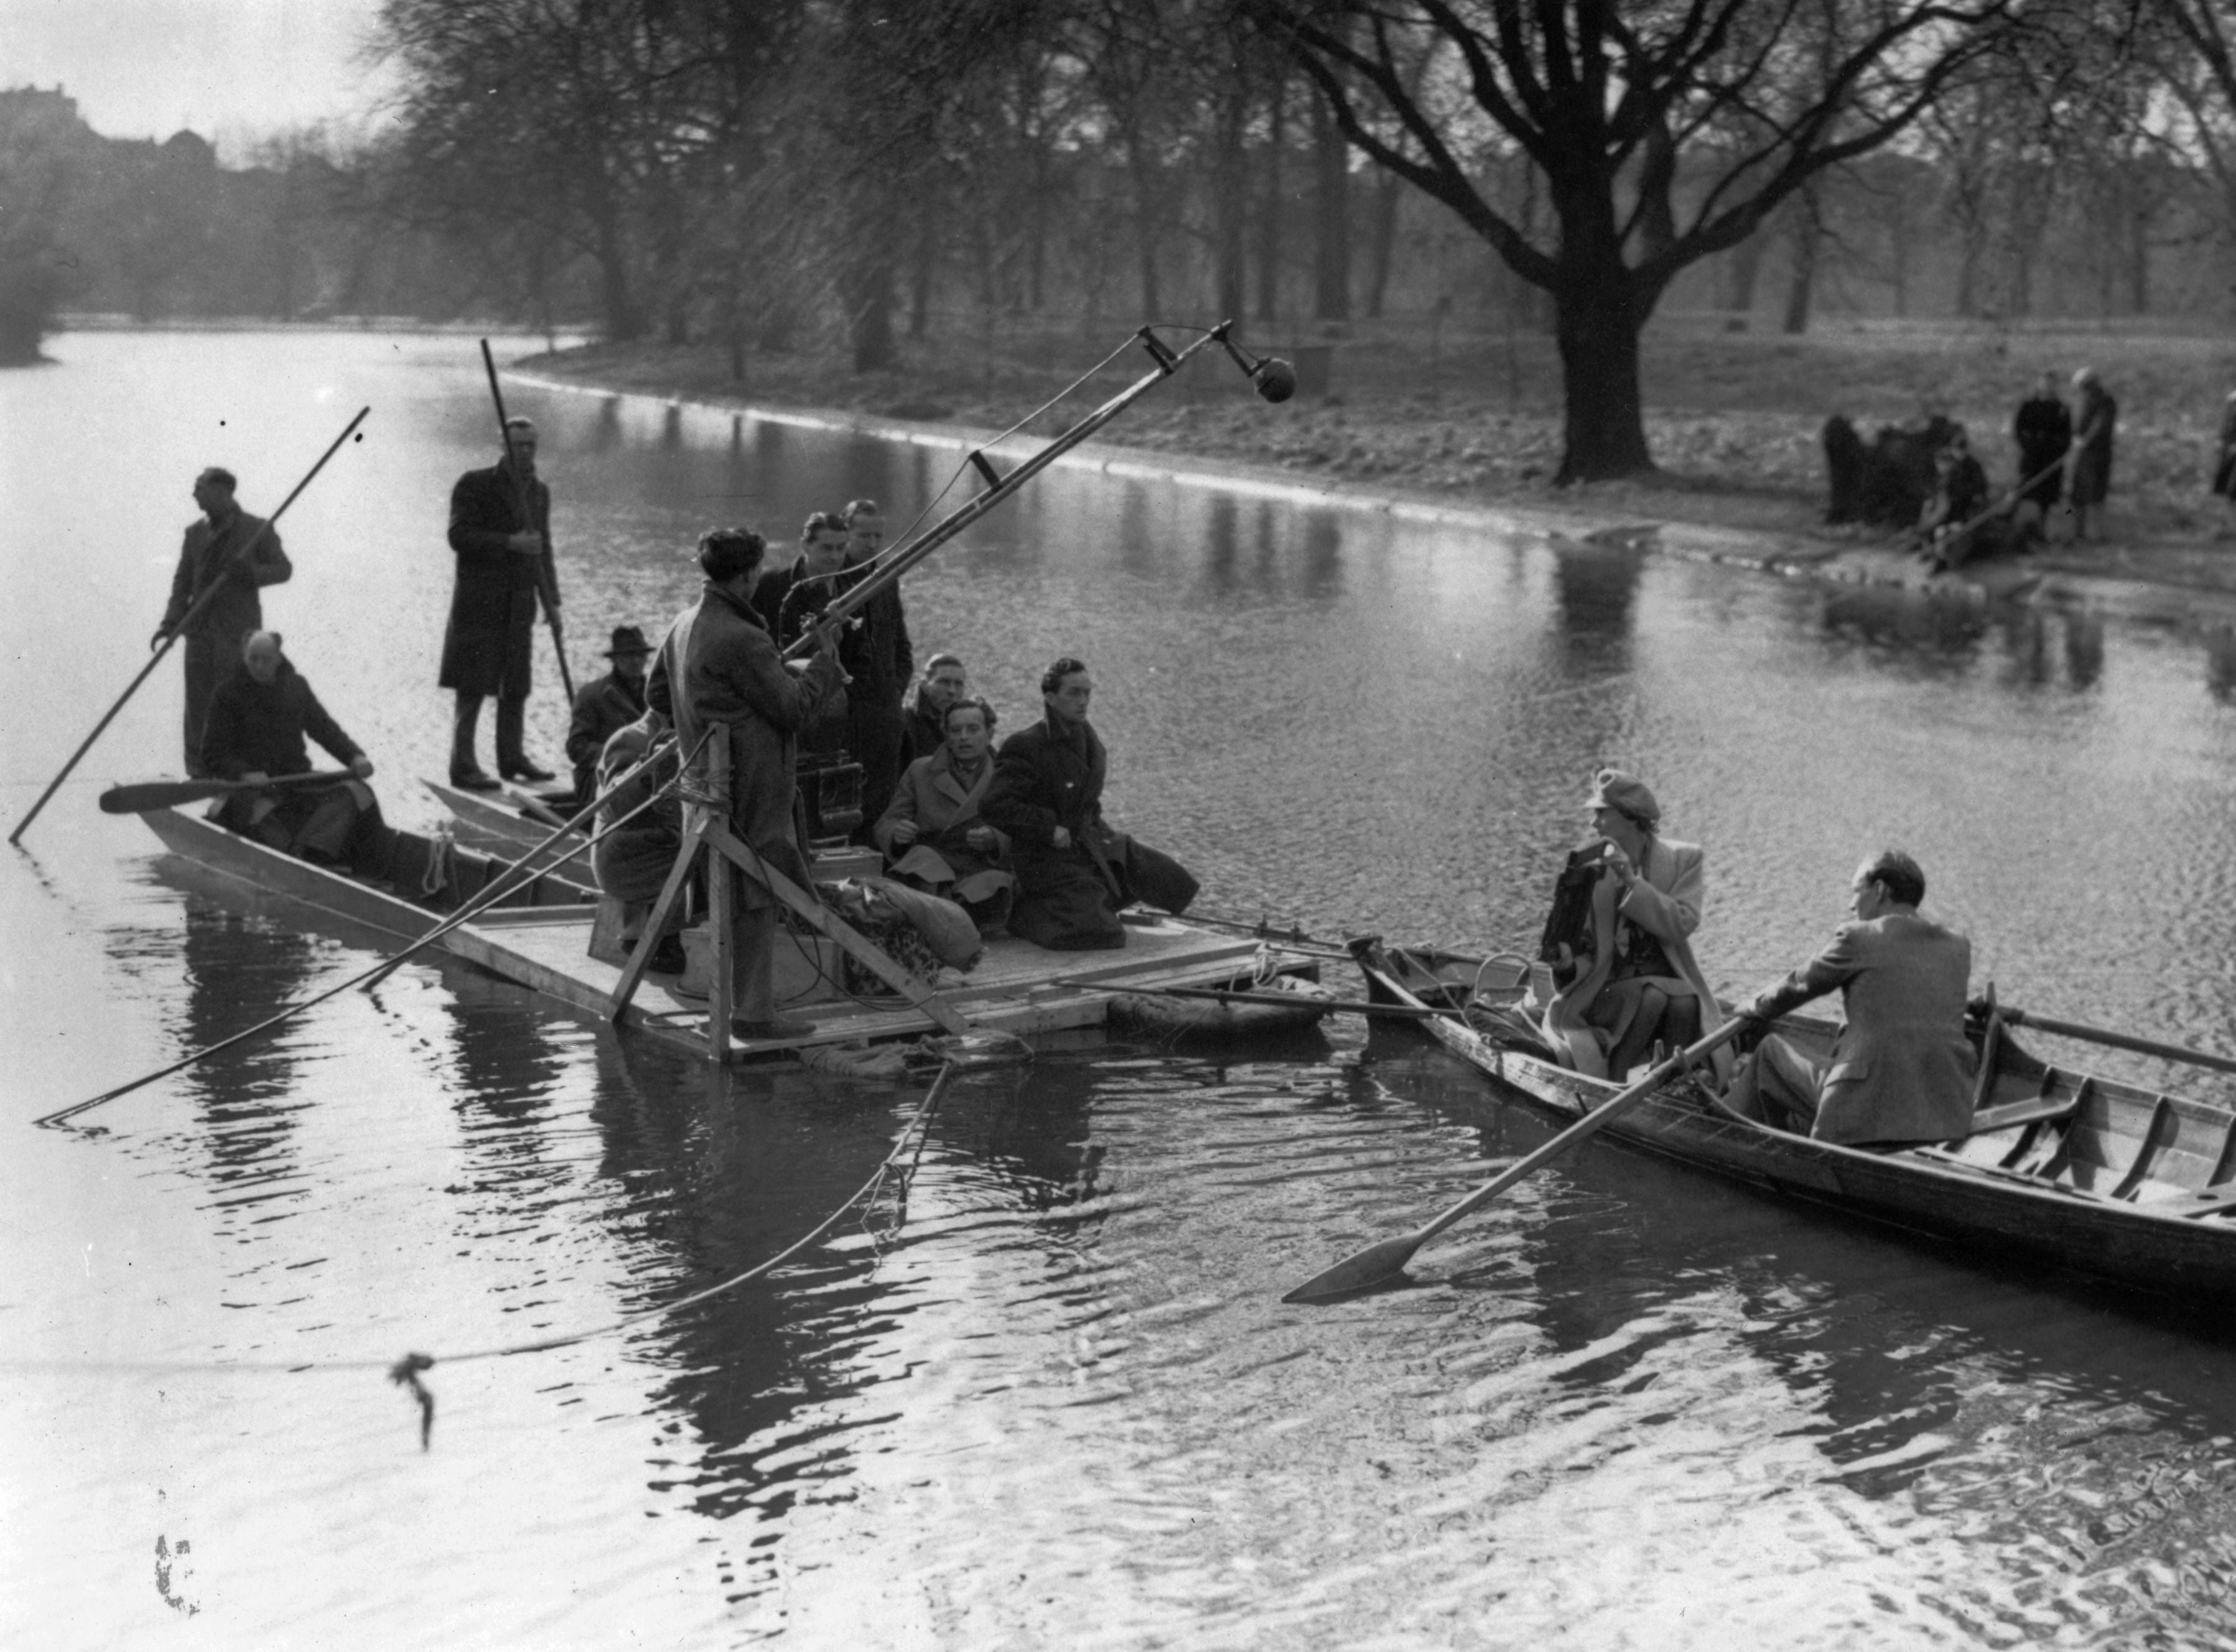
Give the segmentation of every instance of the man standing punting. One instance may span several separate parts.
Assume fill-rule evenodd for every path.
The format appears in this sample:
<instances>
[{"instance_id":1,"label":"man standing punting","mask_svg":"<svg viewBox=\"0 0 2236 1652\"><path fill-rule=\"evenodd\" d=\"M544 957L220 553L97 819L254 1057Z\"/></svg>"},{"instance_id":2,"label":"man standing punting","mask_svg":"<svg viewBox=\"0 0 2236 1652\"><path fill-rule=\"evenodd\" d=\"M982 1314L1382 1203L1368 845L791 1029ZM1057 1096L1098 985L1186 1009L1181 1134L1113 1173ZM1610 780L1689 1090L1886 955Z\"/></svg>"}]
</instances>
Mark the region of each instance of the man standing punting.
<instances>
[{"instance_id":1,"label":"man standing punting","mask_svg":"<svg viewBox=\"0 0 2236 1652\"><path fill-rule=\"evenodd\" d=\"M466 790L494 790L498 783L480 769L476 756L476 732L483 700L493 694L498 698L496 744L498 775L535 782L549 781L553 775L528 759L523 744L525 707L530 686L534 627L539 600L561 646L560 601L549 530L550 493L536 472L536 432L530 420L515 417L505 424L507 454L496 466L463 475L452 491L448 539L458 560L438 684L457 692L450 782Z\"/></svg>"},{"instance_id":2,"label":"man standing punting","mask_svg":"<svg viewBox=\"0 0 2236 1652\"><path fill-rule=\"evenodd\" d=\"M201 739L211 699L239 658L245 636L263 627L259 588L288 580L293 570L278 535L261 520L242 511L235 501L236 478L226 469L212 466L200 474L193 486L193 498L205 515L187 528L168 604L149 646L158 647L179 627L195 604L219 587L184 637L186 689L184 719L185 767L189 777L205 777Z\"/></svg>"}]
</instances>

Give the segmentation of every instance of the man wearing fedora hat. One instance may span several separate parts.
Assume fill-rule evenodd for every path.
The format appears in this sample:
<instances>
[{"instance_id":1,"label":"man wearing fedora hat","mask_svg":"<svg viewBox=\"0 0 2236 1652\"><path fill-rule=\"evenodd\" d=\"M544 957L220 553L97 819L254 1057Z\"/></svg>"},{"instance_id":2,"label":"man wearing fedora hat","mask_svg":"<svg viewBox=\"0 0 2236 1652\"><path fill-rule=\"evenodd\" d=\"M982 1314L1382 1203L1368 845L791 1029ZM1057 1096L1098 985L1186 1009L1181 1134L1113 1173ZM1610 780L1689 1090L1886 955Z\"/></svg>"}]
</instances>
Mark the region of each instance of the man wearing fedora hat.
<instances>
[{"instance_id":1,"label":"man wearing fedora hat","mask_svg":"<svg viewBox=\"0 0 2236 1652\"><path fill-rule=\"evenodd\" d=\"M576 800L585 803L596 795L595 775L601 755L612 734L641 718L646 708L645 686L648 663L654 651L639 626L625 625L613 628L610 648L603 652L612 663L612 670L577 691L565 751L573 768Z\"/></svg>"}]
</instances>

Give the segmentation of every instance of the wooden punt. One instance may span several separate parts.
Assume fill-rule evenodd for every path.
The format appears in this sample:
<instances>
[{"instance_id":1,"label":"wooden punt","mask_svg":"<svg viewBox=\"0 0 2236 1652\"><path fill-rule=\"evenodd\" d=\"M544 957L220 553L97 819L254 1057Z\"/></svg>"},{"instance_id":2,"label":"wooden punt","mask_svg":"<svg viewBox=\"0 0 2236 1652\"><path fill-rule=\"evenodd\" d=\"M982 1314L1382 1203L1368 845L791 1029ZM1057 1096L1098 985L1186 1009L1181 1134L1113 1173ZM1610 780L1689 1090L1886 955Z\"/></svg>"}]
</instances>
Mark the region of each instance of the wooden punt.
<instances>
[{"instance_id":1,"label":"wooden punt","mask_svg":"<svg viewBox=\"0 0 2236 1652\"><path fill-rule=\"evenodd\" d=\"M454 815L460 840L514 858L544 841L558 823L572 817L573 811L543 804L544 811L555 815L549 822L530 815L523 796L541 804L543 801L507 786L494 793L472 791L425 779L422 783ZM550 852L570 851L559 864L584 884L595 882L586 834L576 830L562 838Z\"/></svg>"},{"instance_id":2,"label":"wooden punt","mask_svg":"<svg viewBox=\"0 0 2236 1652\"><path fill-rule=\"evenodd\" d=\"M1901 1150L1859 1148L1811 1140L1741 1118L1689 1077L1674 1080L1607 1127L1608 1137L1774 1193L1959 1245L1941 1254L1968 1259L1989 1251L2111 1282L2128 1291L2191 1303L2236 1304L2236 1108L2201 1098L2170 1095L2046 1064L2000 1028L1991 1041L1993 1072L1966 1138ZM1439 1018L1418 1022L1436 1039L1497 1082L1564 1118L1575 1118L1621 1089L1556 1065L1516 1012L1528 965L1361 943L1356 952L1371 995L1395 1003L1470 1008L1467 1022ZM1777 1031L1820 1056L1838 1028L1834 1021L1797 1014L1780 1020Z\"/></svg>"},{"instance_id":3,"label":"wooden punt","mask_svg":"<svg viewBox=\"0 0 2236 1652\"><path fill-rule=\"evenodd\" d=\"M436 840L398 829L396 836L423 850L439 872L433 888L374 882L286 855L194 815L160 808L141 816L170 850L256 899L276 896L385 937L415 940L484 887L504 863L469 849L451 849L436 859ZM595 909L595 893L561 870L541 875L514 889L438 943L464 957L480 951L473 929L532 922L588 922Z\"/></svg>"},{"instance_id":4,"label":"wooden punt","mask_svg":"<svg viewBox=\"0 0 2236 1652\"><path fill-rule=\"evenodd\" d=\"M941 973L939 996L982 1031L1029 1035L1102 1026L1116 999L1155 988L1223 987L1253 975L1269 946L1276 970L1312 965L1274 943L1238 938L1161 915L1128 912L1126 947L1098 953L1051 953L1010 936L992 941L968 975ZM283 855L194 816L152 810L142 816L170 850L223 898L283 918L323 914L326 928L373 945L423 935L455 901L422 905L411 890L398 892ZM562 871L541 876L520 893L446 934L438 944L453 955L601 1020L608 1016L621 970L608 956L589 955L596 910L592 895ZM735 1039L729 1059L740 1061L794 1052L804 1047L915 1039L938 1030L929 1016L903 998L845 996L828 978L838 970L835 950L794 935L776 956L780 1013L806 1024L807 1031L775 1039ZM697 1053L706 1051L704 1001L681 995L674 976L647 976L621 1023ZM488 860L460 849L456 858L470 869Z\"/></svg>"}]
</instances>

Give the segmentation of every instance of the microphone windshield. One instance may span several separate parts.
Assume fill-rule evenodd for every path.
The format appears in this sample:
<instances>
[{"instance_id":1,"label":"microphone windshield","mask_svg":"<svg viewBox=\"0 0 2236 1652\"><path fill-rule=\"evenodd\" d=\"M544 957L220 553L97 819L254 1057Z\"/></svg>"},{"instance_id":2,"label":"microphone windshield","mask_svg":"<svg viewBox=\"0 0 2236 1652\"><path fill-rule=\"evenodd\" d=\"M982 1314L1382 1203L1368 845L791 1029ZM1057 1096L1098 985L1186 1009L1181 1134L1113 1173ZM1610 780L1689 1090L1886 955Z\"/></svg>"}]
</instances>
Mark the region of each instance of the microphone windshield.
<instances>
[{"instance_id":1,"label":"microphone windshield","mask_svg":"<svg viewBox=\"0 0 2236 1652\"><path fill-rule=\"evenodd\" d=\"M1297 388L1297 377L1293 366L1287 361L1269 357L1261 360L1251 372L1250 377L1259 397L1269 403L1283 403L1293 396Z\"/></svg>"}]
</instances>

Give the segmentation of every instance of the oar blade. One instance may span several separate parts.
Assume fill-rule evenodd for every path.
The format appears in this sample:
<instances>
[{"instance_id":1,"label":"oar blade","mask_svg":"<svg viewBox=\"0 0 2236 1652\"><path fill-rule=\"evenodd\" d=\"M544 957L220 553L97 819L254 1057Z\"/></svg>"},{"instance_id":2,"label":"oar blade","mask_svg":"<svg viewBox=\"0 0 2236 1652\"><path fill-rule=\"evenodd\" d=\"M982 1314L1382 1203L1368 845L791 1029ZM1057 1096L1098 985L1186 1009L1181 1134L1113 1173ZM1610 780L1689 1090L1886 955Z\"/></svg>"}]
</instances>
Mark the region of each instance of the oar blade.
<instances>
[{"instance_id":1,"label":"oar blade","mask_svg":"<svg viewBox=\"0 0 2236 1652\"><path fill-rule=\"evenodd\" d=\"M133 814L204 799L232 789L228 783L186 781L145 783L115 786L103 792L97 801L102 812L112 814Z\"/></svg>"},{"instance_id":2,"label":"oar blade","mask_svg":"<svg viewBox=\"0 0 2236 1652\"><path fill-rule=\"evenodd\" d=\"M1323 1301L1374 1287L1400 1275L1423 1241L1411 1234L1381 1241L1349 1256L1285 1295L1280 1301L1289 1304Z\"/></svg>"}]
</instances>

